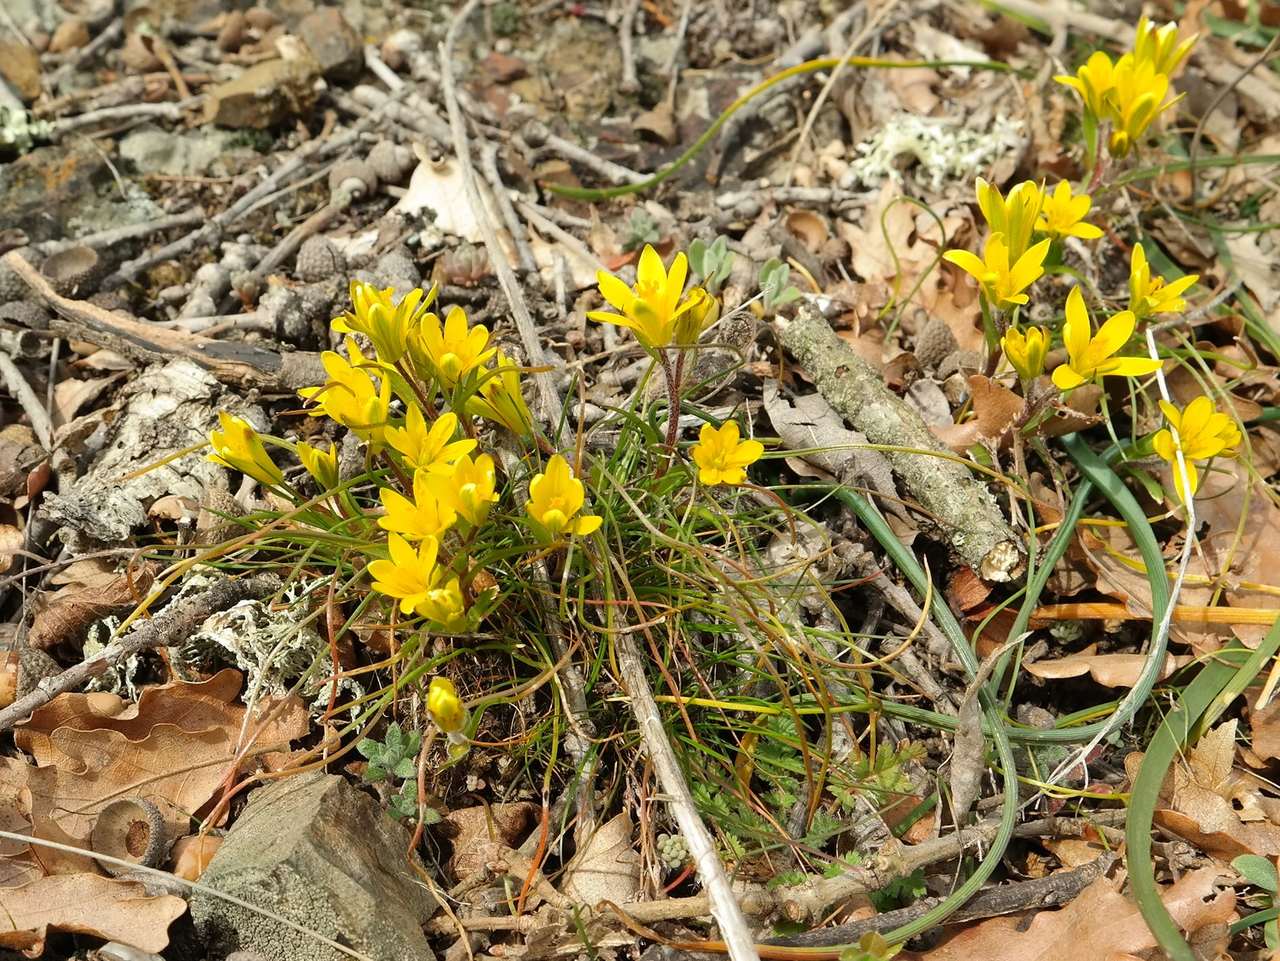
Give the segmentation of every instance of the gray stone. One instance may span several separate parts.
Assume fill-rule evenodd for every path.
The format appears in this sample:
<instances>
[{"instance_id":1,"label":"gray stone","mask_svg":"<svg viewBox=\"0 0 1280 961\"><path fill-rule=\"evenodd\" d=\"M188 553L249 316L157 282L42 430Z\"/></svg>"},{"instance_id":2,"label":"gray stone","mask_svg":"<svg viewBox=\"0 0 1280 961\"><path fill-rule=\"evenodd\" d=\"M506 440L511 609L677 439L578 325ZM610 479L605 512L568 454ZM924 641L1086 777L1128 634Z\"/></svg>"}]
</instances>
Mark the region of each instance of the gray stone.
<instances>
[{"instance_id":1,"label":"gray stone","mask_svg":"<svg viewBox=\"0 0 1280 961\"><path fill-rule=\"evenodd\" d=\"M133 163L138 172L145 174L155 173L173 176L196 176L208 174L230 149L236 135L227 131L212 129L175 133L152 127L134 130L121 139L119 149L122 158Z\"/></svg>"},{"instance_id":2,"label":"gray stone","mask_svg":"<svg viewBox=\"0 0 1280 961\"><path fill-rule=\"evenodd\" d=\"M298 33L316 59L325 77L334 79L355 80L363 70L363 54L361 40L339 9L331 7L322 7L304 17L299 24Z\"/></svg>"},{"instance_id":3,"label":"gray stone","mask_svg":"<svg viewBox=\"0 0 1280 961\"><path fill-rule=\"evenodd\" d=\"M254 792L201 879L202 883L278 914L379 961L435 961L421 928L438 904L405 862L409 834L382 812L376 802L338 776L316 772L284 779ZM344 961L346 956L280 923L197 891L192 894L191 913L197 936L215 951L249 950L279 961Z\"/></svg>"},{"instance_id":4,"label":"gray stone","mask_svg":"<svg viewBox=\"0 0 1280 961\"><path fill-rule=\"evenodd\" d=\"M78 137L56 145L36 148L9 164L0 164L0 224L25 230L32 243L66 238L68 221L93 205L99 187L111 181L106 156L86 138Z\"/></svg>"}]
</instances>

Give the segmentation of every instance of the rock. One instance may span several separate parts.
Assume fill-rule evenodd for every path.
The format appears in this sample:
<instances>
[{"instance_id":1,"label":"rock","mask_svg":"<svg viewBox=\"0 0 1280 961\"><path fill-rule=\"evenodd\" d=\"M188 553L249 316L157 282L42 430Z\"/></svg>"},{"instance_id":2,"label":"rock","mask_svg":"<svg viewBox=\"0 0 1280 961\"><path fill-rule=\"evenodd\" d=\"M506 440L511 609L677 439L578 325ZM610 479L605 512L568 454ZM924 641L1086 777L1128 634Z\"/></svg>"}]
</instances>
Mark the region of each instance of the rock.
<instances>
[{"instance_id":1,"label":"rock","mask_svg":"<svg viewBox=\"0 0 1280 961\"><path fill-rule=\"evenodd\" d=\"M289 116L304 112L313 105L316 97L314 65L303 59L292 60L274 59L259 63L245 70L238 78L215 86L208 91L205 107L205 120L225 127L262 129L275 125Z\"/></svg>"},{"instance_id":2,"label":"rock","mask_svg":"<svg viewBox=\"0 0 1280 961\"><path fill-rule=\"evenodd\" d=\"M282 341L294 344L307 343L313 339L310 313L304 300L296 291L282 285L270 285L258 302L258 312L272 322L276 337Z\"/></svg>"},{"instance_id":3,"label":"rock","mask_svg":"<svg viewBox=\"0 0 1280 961\"><path fill-rule=\"evenodd\" d=\"M90 37L88 28L84 21L74 16L64 21L55 29L50 40L48 48L50 52L59 53L79 48L88 44Z\"/></svg>"},{"instance_id":4,"label":"rock","mask_svg":"<svg viewBox=\"0 0 1280 961\"><path fill-rule=\"evenodd\" d=\"M346 80L356 80L363 68L363 52L360 38L339 9L332 7L322 7L304 17L299 24L298 33L317 61L325 77Z\"/></svg>"},{"instance_id":5,"label":"rock","mask_svg":"<svg viewBox=\"0 0 1280 961\"><path fill-rule=\"evenodd\" d=\"M421 926L438 905L405 862L408 834L381 811L376 802L338 776L315 773L285 778L253 793L202 877L202 883L272 911L380 961L434 961ZM272 920L198 891L191 898L191 914L198 939L216 953L245 949L280 961L345 961L344 955Z\"/></svg>"},{"instance_id":6,"label":"rock","mask_svg":"<svg viewBox=\"0 0 1280 961\"><path fill-rule=\"evenodd\" d=\"M7 305L16 302L28 300L31 296L29 287L14 271L4 264L0 262L0 303ZM19 256L30 263L38 267L43 260L34 248L28 246L20 248Z\"/></svg>"},{"instance_id":7,"label":"rock","mask_svg":"<svg viewBox=\"0 0 1280 961\"><path fill-rule=\"evenodd\" d=\"M31 103L39 97L42 91L40 60L38 50L24 42L17 40L0 40L0 77L9 84L24 102Z\"/></svg>"},{"instance_id":8,"label":"rock","mask_svg":"<svg viewBox=\"0 0 1280 961\"><path fill-rule=\"evenodd\" d=\"M66 238L68 222L95 202L99 186L111 179L106 157L85 138L69 138L65 143L37 148L8 164L0 164L0 224L24 229L33 243Z\"/></svg>"},{"instance_id":9,"label":"rock","mask_svg":"<svg viewBox=\"0 0 1280 961\"><path fill-rule=\"evenodd\" d=\"M232 147L236 134L211 128L181 132L170 132L153 126L132 131L123 137L119 144L119 151L122 158L132 162L139 173L158 173L173 176L203 176L215 168Z\"/></svg>"}]
</instances>

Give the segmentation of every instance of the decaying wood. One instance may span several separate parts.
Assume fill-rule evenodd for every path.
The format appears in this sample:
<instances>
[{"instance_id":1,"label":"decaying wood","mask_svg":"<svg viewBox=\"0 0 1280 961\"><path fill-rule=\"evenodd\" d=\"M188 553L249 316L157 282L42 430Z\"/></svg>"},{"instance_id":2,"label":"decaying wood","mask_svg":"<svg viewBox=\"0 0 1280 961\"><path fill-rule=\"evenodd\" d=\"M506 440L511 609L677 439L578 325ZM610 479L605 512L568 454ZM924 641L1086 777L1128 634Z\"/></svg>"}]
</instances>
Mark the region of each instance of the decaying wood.
<instances>
[{"instance_id":1,"label":"decaying wood","mask_svg":"<svg viewBox=\"0 0 1280 961\"><path fill-rule=\"evenodd\" d=\"M834 332L827 320L812 306L802 307L794 321L779 325L782 344L799 361L831 406L874 444L903 449L886 451L890 463L912 496L942 525L944 534L959 557L987 580L1003 582L1015 579L1024 568L1023 548L985 484L956 462L915 411L884 385L883 378ZM915 451L937 452L940 456Z\"/></svg>"},{"instance_id":2,"label":"decaying wood","mask_svg":"<svg viewBox=\"0 0 1280 961\"><path fill-rule=\"evenodd\" d=\"M244 388L289 392L323 382L325 377L319 354L305 351L279 352L240 342L223 341L143 322L118 311L109 311L87 301L75 300L58 295L32 265L15 251L5 255L3 262L28 285L35 297L57 314L50 322L50 329L62 337L97 344L141 363L166 362L176 357L185 357L211 372L221 382Z\"/></svg>"}]
</instances>

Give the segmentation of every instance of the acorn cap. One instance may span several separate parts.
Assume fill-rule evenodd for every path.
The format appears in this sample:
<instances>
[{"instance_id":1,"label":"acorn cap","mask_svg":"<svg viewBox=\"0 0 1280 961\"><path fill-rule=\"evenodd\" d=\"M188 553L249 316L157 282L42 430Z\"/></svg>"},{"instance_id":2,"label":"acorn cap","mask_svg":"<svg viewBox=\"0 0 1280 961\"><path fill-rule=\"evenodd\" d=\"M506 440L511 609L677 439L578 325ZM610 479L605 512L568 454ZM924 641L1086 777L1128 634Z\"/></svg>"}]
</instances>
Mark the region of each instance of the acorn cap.
<instances>
[{"instance_id":1,"label":"acorn cap","mask_svg":"<svg viewBox=\"0 0 1280 961\"><path fill-rule=\"evenodd\" d=\"M49 256L40 268L42 274L58 294L65 297L75 296L84 299L93 293L106 272L105 258L95 249L87 246L75 246Z\"/></svg>"},{"instance_id":2,"label":"acorn cap","mask_svg":"<svg viewBox=\"0 0 1280 961\"><path fill-rule=\"evenodd\" d=\"M91 831L90 842L94 853L133 864L154 867L160 863L168 848L164 819L155 804L143 798L130 798L112 801L99 814ZM98 861L99 865L109 874L117 876L128 871L122 865L106 861Z\"/></svg>"},{"instance_id":3,"label":"acorn cap","mask_svg":"<svg viewBox=\"0 0 1280 961\"><path fill-rule=\"evenodd\" d=\"M329 186L332 195L346 194L348 199L356 199L371 194L378 186L378 174L367 161L352 159L337 162L329 173Z\"/></svg>"},{"instance_id":4,"label":"acorn cap","mask_svg":"<svg viewBox=\"0 0 1280 961\"><path fill-rule=\"evenodd\" d=\"M401 184L416 164L416 159L410 147L388 140L381 140L368 153L367 161L382 182L392 184Z\"/></svg>"}]
</instances>

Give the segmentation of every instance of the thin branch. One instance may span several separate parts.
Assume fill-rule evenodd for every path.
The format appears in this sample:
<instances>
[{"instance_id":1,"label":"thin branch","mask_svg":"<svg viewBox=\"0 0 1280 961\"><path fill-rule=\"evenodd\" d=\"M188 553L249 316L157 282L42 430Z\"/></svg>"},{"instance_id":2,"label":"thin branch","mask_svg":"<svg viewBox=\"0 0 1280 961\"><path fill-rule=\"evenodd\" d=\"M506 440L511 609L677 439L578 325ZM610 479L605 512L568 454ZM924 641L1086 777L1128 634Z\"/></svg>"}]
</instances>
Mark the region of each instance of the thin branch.
<instances>
[{"instance_id":1,"label":"thin branch","mask_svg":"<svg viewBox=\"0 0 1280 961\"><path fill-rule=\"evenodd\" d=\"M508 262L486 208L481 199L471 158L467 132L459 103L453 71L454 46L461 27L479 5L479 0L468 0L451 25L440 48L442 91L446 104L455 154L462 170L467 199L477 219L491 263L510 306L530 366L541 368L533 377L539 397L539 414L544 424L555 425L561 421L562 405L548 370L548 358L544 351L535 325L516 278Z\"/></svg>"},{"instance_id":2,"label":"thin branch","mask_svg":"<svg viewBox=\"0 0 1280 961\"><path fill-rule=\"evenodd\" d=\"M9 729L60 694L74 689L121 661L142 651L174 643L193 634L207 618L246 599L260 600L274 595L282 586L275 575L257 575L249 578L225 580L163 611L150 620L143 622L96 654L55 676L40 681L34 689L0 712L0 731Z\"/></svg>"}]
</instances>

